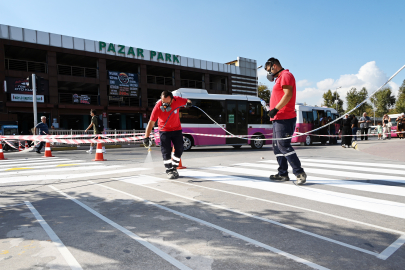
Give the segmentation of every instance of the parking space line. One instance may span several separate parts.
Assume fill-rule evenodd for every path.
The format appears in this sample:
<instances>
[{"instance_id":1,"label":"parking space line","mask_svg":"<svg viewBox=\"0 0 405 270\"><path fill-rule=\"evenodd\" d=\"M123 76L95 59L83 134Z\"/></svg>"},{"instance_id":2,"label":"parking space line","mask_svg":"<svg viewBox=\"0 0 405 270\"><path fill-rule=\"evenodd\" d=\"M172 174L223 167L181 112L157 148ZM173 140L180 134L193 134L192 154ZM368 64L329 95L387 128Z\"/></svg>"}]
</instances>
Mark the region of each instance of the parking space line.
<instances>
[{"instance_id":1,"label":"parking space line","mask_svg":"<svg viewBox=\"0 0 405 270\"><path fill-rule=\"evenodd\" d=\"M187 197L170 192L156 188L148 186L144 184L137 184L137 182L134 178L134 181L129 180L125 180L125 182L140 186L151 189L168 194L196 202L213 207L221 209L249 217L273 224L298 232L320 239L349 248L355 250L371 255L378 257L379 253L374 252L367 250L348 244L326 237L300 229L269 219L258 216L229 208L211 203L206 202L194 199L194 198ZM137 176L139 177L143 177L143 181L145 177L152 178L158 178L152 176L142 175Z\"/></svg>"},{"instance_id":2,"label":"parking space line","mask_svg":"<svg viewBox=\"0 0 405 270\"><path fill-rule=\"evenodd\" d=\"M291 254L278 249L255 240L237 233L216 225L208 222L174 210L158 204L136 196L126 192L116 189L100 184L98 184L92 181L87 181L89 182L102 187L121 193L140 201L146 204L152 205L158 208L165 210L174 214L207 226L218 230L233 236L240 239L244 241L263 248L272 252L290 259L308 266L314 269L320 269L324 270L329 269L314 263Z\"/></svg>"},{"instance_id":3,"label":"parking space line","mask_svg":"<svg viewBox=\"0 0 405 270\"><path fill-rule=\"evenodd\" d=\"M29 201L25 201L25 203L29 209L33 214L39 223L48 235L58 250L64 258L69 266L72 270L82 270L82 267L80 265L67 248L56 234L48 224L42 217L39 213Z\"/></svg>"},{"instance_id":4,"label":"parking space line","mask_svg":"<svg viewBox=\"0 0 405 270\"><path fill-rule=\"evenodd\" d=\"M377 257L383 260L385 260L389 257L405 243L405 235L401 235L397 240L388 247L382 252L381 251L380 255Z\"/></svg>"},{"instance_id":5,"label":"parking space line","mask_svg":"<svg viewBox=\"0 0 405 270\"><path fill-rule=\"evenodd\" d=\"M78 200L71 196L61 191L55 187L49 184L49 187L68 198L88 211L105 222L127 235L165 260L173 265L178 268L184 270L191 270L191 269L174 258L170 256L147 241L139 236L118 224L107 218Z\"/></svg>"},{"instance_id":6,"label":"parking space line","mask_svg":"<svg viewBox=\"0 0 405 270\"><path fill-rule=\"evenodd\" d=\"M405 232L400 231L383 227L376 225L363 222L343 217L323 212L307 208L296 206L278 202L260 198L242 194L223 190L214 188L207 187L190 183L173 180L167 180L169 181L197 187L211 190L230 194L247 198L261 201L265 202L279 205L284 206L301 210L327 216L357 224L362 225L389 232L401 235L405 235Z\"/></svg>"}]
</instances>

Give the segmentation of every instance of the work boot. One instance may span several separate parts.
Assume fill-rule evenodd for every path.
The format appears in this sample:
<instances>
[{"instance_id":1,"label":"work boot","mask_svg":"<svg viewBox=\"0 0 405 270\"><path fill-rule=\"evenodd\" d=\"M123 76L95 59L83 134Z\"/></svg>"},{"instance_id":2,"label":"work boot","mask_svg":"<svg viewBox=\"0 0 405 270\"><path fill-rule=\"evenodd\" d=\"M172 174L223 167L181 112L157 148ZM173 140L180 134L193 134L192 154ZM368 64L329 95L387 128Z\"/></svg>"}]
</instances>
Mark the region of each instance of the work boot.
<instances>
[{"instance_id":1,"label":"work boot","mask_svg":"<svg viewBox=\"0 0 405 270\"><path fill-rule=\"evenodd\" d=\"M172 169L168 169L170 170L166 170L167 175L168 179L175 179L177 178L175 172L174 174L174 170Z\"/></svg>"},{"instance_id":2,"label":"work boot","mask_svg":"<svg viewBox=\"0 0 405 270\"><path fill-rule=\"evenodd\" d=\"M304 184L306 181L307 176L305 172L302 173L297 175L296 176L297 180L297 184L300 185Z\"/></svg>"},{"instance_id":3,"label":"work boot","mask_svg":"<svg viewBox=\"0 0 405 270\"><path fill-rule=\"evenodd\" d=\"M276 175L272 175L270 176L270 180L277 181L288 181L290 180L288 176L289 175L284 176L277 174Z\"/></svg>"},{"instance_id":4,"label":"work boot","mask_svg":"<svg viewBox=\"0 0 405 270\"><path fill-rule=\"evenodd\" d=\"M175 175L176 179L179 178L179 174L176 168L173 168L173 174Z\"/></svg>"}]
</instances>

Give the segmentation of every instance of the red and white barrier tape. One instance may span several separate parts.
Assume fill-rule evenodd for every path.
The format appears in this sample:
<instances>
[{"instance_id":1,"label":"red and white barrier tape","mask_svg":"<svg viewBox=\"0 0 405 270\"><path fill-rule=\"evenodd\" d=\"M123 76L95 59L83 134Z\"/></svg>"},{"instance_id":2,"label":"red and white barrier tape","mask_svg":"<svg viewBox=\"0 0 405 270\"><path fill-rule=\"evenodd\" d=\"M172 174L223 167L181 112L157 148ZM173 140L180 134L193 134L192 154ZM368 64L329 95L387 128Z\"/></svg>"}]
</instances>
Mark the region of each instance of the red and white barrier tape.
<instances>
[{"instance_id":1,"label":"red and white barrier tape","mask_svg":"<svg viewBox=\"0 0 405 270\"><path fill-rule=\"evenodd\" d=\"M105 137L126 136L132 136L143 135L146 133L130 133L126 134L91 134L71 135L0 135L0 139L5 139L9 140L13 139L22 140L29 140L34 141L32 140L44 141L44 139L53 138L51 139L58 138L65 138L63 139L70 138L91 137L102 136L100 137Z\"/></svg>"}]
</instances>

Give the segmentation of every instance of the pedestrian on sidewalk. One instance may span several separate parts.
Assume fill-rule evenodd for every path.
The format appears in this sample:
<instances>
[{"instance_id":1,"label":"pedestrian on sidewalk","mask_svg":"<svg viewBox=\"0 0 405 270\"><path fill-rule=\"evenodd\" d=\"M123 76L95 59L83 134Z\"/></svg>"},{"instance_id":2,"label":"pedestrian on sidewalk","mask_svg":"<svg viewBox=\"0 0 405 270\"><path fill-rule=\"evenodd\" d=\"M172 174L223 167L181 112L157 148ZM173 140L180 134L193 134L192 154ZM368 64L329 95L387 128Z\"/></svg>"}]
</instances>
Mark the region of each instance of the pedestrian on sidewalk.
<instances>
[{"instance_id":1,"label":"pedestrian on sidewalk","mask_svg":"<svg viewBox=\"0 0 405 270\"><path fill-rule=\"evenodd\" d=\"M183 144L184 144L182 131L179 114L180 106L192 107L191 101L187 99L178 96L174 97L172 93L168 91L163 91L161 94L161 98L156 104L153 110L145 132L144 145L146 146L150 145L150 134L157 120L158 120L159 134L160 137L161 151L163 158L164 165L166 169L166 174L169 179L175 179L179 177L179 174L177 170L184 148ZM174 152L172 155L172 143L174 147Z\"/></svg>"},{"instance_id":2,"label":"pedestrian on sidewalk","mask_svg":"<svg viewBox=\"0 0 405 270\"><path fill-rule=\"evenodd\" d=\"M358 123L360 123L361 133L361 139L362 141L364 137L365 140L368 140L368 132L369 126L371 122L371 119L368 117L366 112L364 112L362 117L359 119Z\"/></svg>"},{"instance_id":3,"label":"pedestrian on sidewalk","mask_svg":"<svg viewBox=\"0 0 405 270\"><path fill-rule=\"evenodd\" d=\"M353 141L357 141L357 137L356 134L357 136L358 126L358 120L354 114L351 115L352 119L352 123L351 121L352 127L351 125L352 131L352 135L354 135L353 137Z\"/></svg>"},{"instance_id":4,"label":"pedestrian on sidewalk","mask_svg":"<svg viewBox=\"0 0 405 270\"><path fill-rule=\"evenodd\" d=\"M405 131L405 114L403 113L396 119L397 125L397 135L400 139L404 139L405 135L403 132Z\"/></svg>"},{"instance_id":5,"label":"pedestrian on sidewalk","mask_svg":"<svg viewBox=\"0 0 405 270\"><path fill-rule=\"evenodd\" d=\"M391 120L390 118L386 113L383 117L383 140L385 140L388 136L388 139L391 139Z\"/></svg>"},{"instance_id":6,"label":"pedestrian on sidewalk","mask_svg":"<svg viewBox=\"0 0 405 270\"><path fill-rule=\"evenodd\" d=\"M351 128L352 124L352 120L350 116L346 114L343 119L342 124L342 139L341 144L343 148L349 148L352 142L352 130Z\"/></svg>"},{"instance_id":7,"label":"pedestrian on sidewalk","mask_svg":"<svg viewBox=\"0 0 405 270\"><path fill-rule=\"evenodd\" d=\"M382 128L381 122L379 122L376 129L377 129L378 139L379 140L383 139L382 138L383 126Z\"/></svg>"},{"instance_id":8,"label":"pedestrian on sidewalk","mask_svg":"<svg viewBox=\"0 0 405 270\"><path fill-rule=\"evenodd\" d=\"M295 105L296 99L296 82L294 76L289 70L285 70L281 65L278 59L274 58L269 58L264 66L268 73L267 77L269 81L273 82L275 80L271 97L269 114L270 118L273 122L273 139L273 150L279 165L278 172L276 175L271 175L269 180L284 181L288 181L288 163L290 164L297 179L297 184L301 185L305 183L307 176L302 167L299 159L291 144L291 137L295 131L296 119Z\"/></svg>"},{"instance_id":9,"label":"pedestrian on sidewalk","mask_svg":"<svg viewBox=\"0 0 405 270\"><path fill-rule=\"evenodd\" d=\"M102 133L102 125L99 124L99 120L96 113L96 110L92 109L91 108L90 114L92 118L91 117L91 122L87 129L84 131L86 132L91 128L93 127L94 133L96 135L103 134ZM90 149L87 151L86 152L90 154L91 154L94 146L94 142L90 144ZM105 153L106 153L105 147L103 143L102 148L102 152ZM96 137L96 139L99 139L101 137L97 136Z\"/></svg>"},{"instance_id":10,"label":"pedestrian on sidewalk","mask_svg":"<svg viewBox=\"0 0 405 270\"><path fill-rule=\"evenodd\" d=\"M38 130L38 135L49 135L49 129L47 124L46 123L46 118L45 116L41 116L41 122L37 124L34 128L34 132L33 130L34 135L36 135ZM41 149L44 147L45 143L45 141L40 141L40 143L38 145L34 147L34 151L39 154L40 154Z\"/></svg>"}]
</instances>

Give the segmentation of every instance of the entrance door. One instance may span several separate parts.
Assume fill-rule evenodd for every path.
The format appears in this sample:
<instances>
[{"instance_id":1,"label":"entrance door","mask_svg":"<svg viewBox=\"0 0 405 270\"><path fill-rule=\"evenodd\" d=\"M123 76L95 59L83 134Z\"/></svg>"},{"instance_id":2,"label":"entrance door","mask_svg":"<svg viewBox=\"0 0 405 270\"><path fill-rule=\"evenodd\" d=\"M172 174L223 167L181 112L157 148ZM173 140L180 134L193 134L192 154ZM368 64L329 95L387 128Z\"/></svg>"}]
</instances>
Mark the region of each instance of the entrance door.
<instances>
[{"instance_id":1,"label":"entrance door","mask_svg":"<svg viewBox=\"0 0 405 270\"><path fill-rule=\"evenodd\" d=\"M247 101L243 101L227 100L227 106L226 104L227 112L226 127L229 132L235 135L247 135ZM247 140L236 138L226 138L226 144L246 144Z\"/></svg>"}]
</instances>

